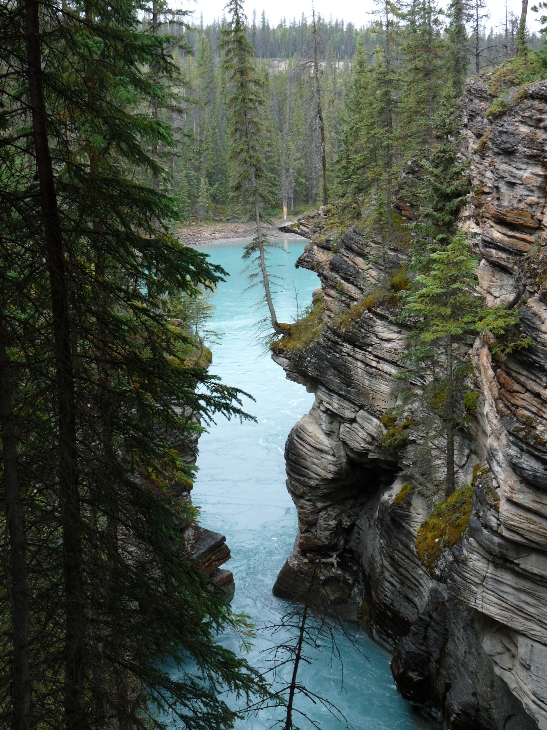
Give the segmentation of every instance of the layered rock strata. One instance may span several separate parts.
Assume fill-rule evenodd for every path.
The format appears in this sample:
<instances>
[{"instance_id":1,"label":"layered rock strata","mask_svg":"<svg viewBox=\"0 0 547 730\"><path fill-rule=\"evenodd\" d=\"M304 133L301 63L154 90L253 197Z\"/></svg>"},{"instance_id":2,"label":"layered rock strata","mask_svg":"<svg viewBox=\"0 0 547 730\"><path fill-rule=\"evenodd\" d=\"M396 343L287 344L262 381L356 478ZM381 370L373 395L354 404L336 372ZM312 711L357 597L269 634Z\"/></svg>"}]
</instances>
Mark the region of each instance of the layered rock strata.
<instances>
[{"instance_id":1,"label":"layered rock strata","mask_svg":"<svg viewBox=\"0 0 547 730\"><path fill-rule=\"evenodd\" d=\"M414 547L418 530L443 494L442 438L427 440L419 427L402 428L398 449L386 448L386 411L398 401L397 379L406 333L393 319L399 266L406 256L404 235L386 248L367 230L366 219L341 235L329 234L328 216L317 213L291 228L311 240L298 264L318 272L322 292L315 297L322 309L323 329L314 342L300 346L288 337L276 344L273 356L289 376L315 392L314 408L292 429L286 445L287 485L298 511L299 529L293 552L279 574L274 590L278 595L308 598L310 581L317 581L314 600L345 618L359 620L394 649L392 669L402 695L455 728L547 730L547 279L546 234L547 82L534 83L512 97L504 114L486 115L493 101L486 76L470 83L464 109L463 152L470 161L474 189L463 222L480 251L479 286L489 305L518 306L521 337L529 346L493 356L487 335L469 343L467 356L474 369L468 386L477 392L477 410L457 442L457 482L475 487L470 526L454 549L444 550L432 574L423 566ZM374 292L387 284L394 295L376 299Z\"/></svg>"}]
</instances>

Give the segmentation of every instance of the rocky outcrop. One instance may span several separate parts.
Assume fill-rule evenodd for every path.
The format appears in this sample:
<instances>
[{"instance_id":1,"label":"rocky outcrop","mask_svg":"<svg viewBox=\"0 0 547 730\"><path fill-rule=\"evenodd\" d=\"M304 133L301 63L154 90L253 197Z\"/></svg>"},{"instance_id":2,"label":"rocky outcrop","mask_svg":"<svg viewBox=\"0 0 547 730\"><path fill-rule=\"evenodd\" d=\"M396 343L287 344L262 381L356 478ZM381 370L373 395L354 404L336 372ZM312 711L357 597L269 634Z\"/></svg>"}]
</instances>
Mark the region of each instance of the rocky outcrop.
<instances>
[{"instance_id":1,"label":"rocky outcrop","mask_svg":"<svg viewBox=\"0 0 547 730\"><path fill-rule=\"evenodd\" d=\"M184 548L196 563L198 569L206 575L211 581L220 586L226 591L230 600L232 599L235 591L235 584L232 572L220 567L230 559L231 555L225 536L206 529L199 525L193 524L184 531Z\"/></svg>"},{"instance_id":2,"label":"rocky outcrop","mask_svg":"<svg viewBox=\"0 0 547 730\"><path fill-rule=\"evenodd\" d=\"M469 527L454 549L443 550L432 574L423 566L414 547L418 529L443 496L442 438L426 440L421 428L399 426L397 448L387 448L390 425L384 414L398 401L397 373L407 334L392 318L397 306L398 271L408 245L403 234L386 248L367 230L366 219L343 233L333 231L328 208L303 220L296 229L311 240L298 264L316 271L321 279L322 333L313 343L300 347L288 337L276 344L273 356L289 376L315 392L315 406L292 430L286 445L287 485L298 511L299 529L293 552L279 574L274 590L278 595L304 597L313 576L320 588L313 593L317 602L346 618L360 619L373 633L394 648L393 672L401 694L434 716L445 718L451 728L547 730L547 298L545 156L547 152L547 82L533 83L512 98L502 115L486 115L493 99L485 76L470 83L464 110L463 152L470 161L474 189L462 225L474 235L480 255L479 286L489 305L517 306L520 314L519 338L529 346L493 356L487 335L467 344L473 371L470 384L477 394L476 412L457 442L458 483L475 487ZM387 283L393 295L377 299L373 293Z\"/></svg>"},{"instance_id":3,"label":"rocky outcrop","mask_svg":"<svg viewBox=\"0 0 547 730\"><path fill-rule=\"evenodd\" d=\"M220 567L230 560L231 554L225 536L207 529L196 523L192 522L184 526L181 532L180 549L194 561L197 568L207 576L211 581L225 590L231 602L235 591L235 584L232 572ZM172 448L176 450L184 463L190 465L196 465L198 452L199 430L188 429L184 436L176 439L170 438ZM191 502L192 483L188 480L185 484L175 483L170 485L177 497L184 502ZM185 416L192 422L199 425L200 421L198 414L187 412ZM182 416L181 409L177 409L177 414Z\"/></svg>"}]
</instances>

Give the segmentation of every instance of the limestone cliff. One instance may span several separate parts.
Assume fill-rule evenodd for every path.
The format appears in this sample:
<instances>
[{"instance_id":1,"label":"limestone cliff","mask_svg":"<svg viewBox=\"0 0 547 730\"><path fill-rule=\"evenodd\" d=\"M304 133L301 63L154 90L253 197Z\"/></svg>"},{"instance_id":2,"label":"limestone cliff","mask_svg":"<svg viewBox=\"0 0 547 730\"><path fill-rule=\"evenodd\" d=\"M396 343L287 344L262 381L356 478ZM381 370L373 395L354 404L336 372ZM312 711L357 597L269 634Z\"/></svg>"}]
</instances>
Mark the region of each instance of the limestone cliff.
<instances>
[{"instance_id":1,"label":"limestone cliff","mask_svg":"<svg viewBox=\"0 0 547 730\"><path fill-rule=\"evenodd\" d=\"M442 443L427 446L421 429L402 425L396 449L386 447L386 410L396 403L399 357L405 346L405 330L392 319L397 305L398 271L408 243L403 232L387 250L367 230L366 219L340 235L329 233L329 216L318 213L298 223L294 229L311 240L298 265L315 270L322 282L307 322L275 345L273 358L294 378L316 393L313 408L292 430L286 445L287 485L298 511L299 529L293 552L279 574L274 591L283 596L303 596L313 572L323 587L315 595L345 618L359 620L394 649L392 668L401 694L453 728L507 730L547 729L547 275L546 234L547 82L535 83L513 95L496 116L486 113L493 101L486 76L470 83L464 109L463 152L470 160L474 189L463 224L473 233L480 253L479 285L489 304L517 304L523 335L533 344L507 355L492 354L487 337L469 343L468 357L474 371L470 386L477 394L476 406L457 444L458 483L475 486L471 517L461 540L451 549L444 549L430 571L422 564L415 547L418 529L442 497ZM393 296L376 297L374 291L386 285Z\"/></svg>"}]
</instances>

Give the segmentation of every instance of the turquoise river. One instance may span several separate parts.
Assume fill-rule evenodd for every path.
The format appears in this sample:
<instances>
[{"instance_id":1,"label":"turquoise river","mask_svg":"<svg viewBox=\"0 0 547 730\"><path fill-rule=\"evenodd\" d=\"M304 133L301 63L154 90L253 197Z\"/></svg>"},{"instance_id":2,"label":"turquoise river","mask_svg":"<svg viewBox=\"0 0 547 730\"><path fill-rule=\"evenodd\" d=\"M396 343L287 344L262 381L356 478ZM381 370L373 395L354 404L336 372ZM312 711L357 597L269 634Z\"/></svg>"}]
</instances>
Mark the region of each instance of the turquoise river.
<instances>
[{"instance_id":1,"label":"turquoise river","mask_svg":"<svg viewBox=\"0 0 547 730\"><path fill-rule=\"evenodd\" d=\"M310 409L314 398L302 386L286 380L283 372L264 351L255 334L256 323L266 315L265 311L254 306L260 295L259 289L247 290L248 282L241 256L243 244L225 242L202 247L213 263L220 264L230 275L214 295L215 315L208 327L221 337L212 347L214 355L212 371L225 382L253 395L255 402L245 399L244 408L256 417L256 423L219 418L200 439L198 463L199 470L193 493L193 502L201 507L200 523L225 535L233 557L225 566L234 573L236 587L233 609L250 615L256 626L279 619L287 606L272 595L272 587L279 570L290 553L297 530L296 512L285 485L284 446L291 427ZM353 643L338 629L337 640L343 656L343 669L327 650L318 653L311 665L303 667L298 678L317 693L336 704L355 730L413 730L426 727L397 693L389 666L390 654L352 626ZM319 286L318 276L309 271L295 268L294 263L305 247L303 241L288 241L271 253L272 272L284 278L282 289L276 293L275 303L280 321L293 321L296 314L296 298L300 308L310 304L313 290ZM306 710L322 730L336 730L347 725L332 717L324 708L297 699L296 704ZM281 716L268 710L238 723L237 729L266 730ZM266 665L263 650L273 643L271 637L259 631L248 659L256 668ZM228 636L221 639L237 650L237 639ZM294 718L301 730L312 726L305 720Z\"/></svg>"}]
</instances>

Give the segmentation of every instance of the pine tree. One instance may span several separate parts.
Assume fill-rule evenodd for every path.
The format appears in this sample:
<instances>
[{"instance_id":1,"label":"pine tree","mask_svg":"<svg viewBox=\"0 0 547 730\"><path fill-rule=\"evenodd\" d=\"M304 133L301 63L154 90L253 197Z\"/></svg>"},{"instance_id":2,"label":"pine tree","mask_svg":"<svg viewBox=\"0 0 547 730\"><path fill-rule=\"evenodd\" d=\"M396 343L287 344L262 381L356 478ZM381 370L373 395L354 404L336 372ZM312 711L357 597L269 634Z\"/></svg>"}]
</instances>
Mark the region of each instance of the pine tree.
<instances>
[{"instance_id":1,"label":"pine tree","mask_svg":"<svg viewBox=\"0 0 547 730\"><path fill-rule=\"evenodd\" d=\"M321 99L320 73L319 64L319 45L316 20L315 19L315 11L312 5L312 24L313 46L313 64L315 87L315 98L317 113L317 118L320 132L322 179L322 185L323 189L322 193L323 205L327 205L328 201L327 176L325 129L323 113L323 107Z\"/></svg>"},{"instance_id":2,"label":"pine tree","mask_svg":"<svg viewBox=\"0 0 547 730\"><path fill-rule=\"evenodd\" d=\"M376 134L375 93L373 85L374 75L368 63L368 58L363 37L360 35L355 57L353 61L345 104L346 115L344 120L339 152L336 163L337 185L341 195L353 198L358 198L368 193L378 175L376 168L378 149Z\"/></svg>"},{"instance_id":3,"label":"pine tree","mask_svg":"<svg viewBox=\"0 0 547 730\"><path fill-rule=\"evenodd\" d=\"M399 93L400 79L395 58L396 46L399 40L399 20L400 10L396 4L390 0L379 0L377 13L379 29L382 35L383 46L377 46L375 53L374 67L375 111L378 148L377 167L380 182L385 198L389 234L393 234L393 193L398 159L397 148L398 137L396 123L396 104Z\"/></svg>"},{"instance_id":4,"label":"pine tree","mask_svg":"<svg viewBox=\"0 0 547 730\"><path fill-rule=\"evenodd\" d=\"M413 325L409 349L404 358L407 369L403 376L415 383L422 406L428 406L442 422L446 443L446 498L455 491L455 436L457 429L463 425L465 412L463 386L469 368L465 360L465 347L458 346L466 335L475 334L487 330L495 334L502 334L507 327L518 320L517 313L501 308L491 310L485 309L482 298L475 291L477 262L472 255L469 244L463 232L458 231L445 249L431 253L427 273L419 275L405 298L404 316L412 318Z\"/></svg>"},{"instance_id":5,"label":"pine tree","mask_svg":"<svg viewBox=\"0 0 547 730\"><path fill-rule=\"evenodd\" d=\"M434 118L435 146L418 161L422 172L418 195L419 217L414 225L415 237L411 254L411 267L415 270L424 272L428 255L432 252L445 249L456 233L460 214L471 189L467 163L459 157L459 131L461 127L461 113L459 101L449 92L440 102L438 111Z\"/></svg>"},{"instance_id":6,"label":"pine tree","mask_svg":"<svg viewBox=\"0 0 547 730\"><path fill-rule=\"evenodd\" d=\"M230 0L227 6L230 17L229 26L222 30L221 47L224 53L223 66L231 85L230 102L231 120L230 124L231 142L230 158L234 166L233 190L234 196L246 211L255 219L256 231L252 242L245 247L244 259L258 258L258 266L273 329L276 334L283 334L283 329L277 320L271 292L270 279L266 264L266 249L268 244L263 231L263 220L265 209L272 201L271 182L264 153L265 137L263 83L256 69L253 50L246 36L246 19L241 0Z\"/></svg>"},{"instance_id":7,"label":"pine tree","mask_svg":"<svg viewBox=\"0 0 547 730\"><path fill-rule=\"evenodd\" d=\"M454 462L455 434L465 421L464 384L469 369L465 359L464 337L484 331L500 334L518 319L517 313L499 308L488 310L475 290L477 264L468 241L459 227L461 211L471 190L467 164L459 158L459 130L461 126L461 115L458 101L449 93L443 100L434 121L436 145L422 160L423 178L418 197L420 217L414 226L415 236L411 253L410 268L418 274L409 291L402 294L405 304L402 321L410 319L412 326L408 349L403 358L405 370L400 377L410 383L411 398L420 401L421 405L440 419L446 441L446 497L450 496L455 488Z\"/></svg>"}]
</instances>

